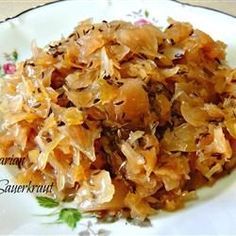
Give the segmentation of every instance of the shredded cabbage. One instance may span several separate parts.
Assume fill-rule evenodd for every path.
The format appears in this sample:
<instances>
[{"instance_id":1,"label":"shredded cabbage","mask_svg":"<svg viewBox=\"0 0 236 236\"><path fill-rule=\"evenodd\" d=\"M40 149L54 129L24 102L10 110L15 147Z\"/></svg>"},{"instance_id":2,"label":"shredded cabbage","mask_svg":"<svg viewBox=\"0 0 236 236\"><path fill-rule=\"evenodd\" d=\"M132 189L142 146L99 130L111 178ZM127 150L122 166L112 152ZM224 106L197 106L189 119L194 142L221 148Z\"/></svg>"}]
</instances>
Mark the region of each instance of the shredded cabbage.
<instances>
[{"instance_id":1,"label":"shredded cabbage","mask_svg":"<svg viewBox=\"0 0 236 236\"><path fill-rule=\"evenodd\" d=\"M39 48L33 43L32 57L18 64L16 73L0 80L0 156L23 156L27 159L17 179L22 181L33 180L42 184L52 180L55 184L54 194L60 199L72 198L83 211L110 211L143 220L158 209L174 210L182 206L186 200L194 197L194 191L202 185L213 181L235 167L236 139L236 95L235 90L236 70L229 67L225 61L225 45L221 42L213 40L209 35L192 27L189 23L179 22L169 19L170 26L162 30L151 24L133 24L122 21L103 22L95 24L90 20L82 21L68 37L51 43L44 48Z\"/></svg>"}]
</instances>

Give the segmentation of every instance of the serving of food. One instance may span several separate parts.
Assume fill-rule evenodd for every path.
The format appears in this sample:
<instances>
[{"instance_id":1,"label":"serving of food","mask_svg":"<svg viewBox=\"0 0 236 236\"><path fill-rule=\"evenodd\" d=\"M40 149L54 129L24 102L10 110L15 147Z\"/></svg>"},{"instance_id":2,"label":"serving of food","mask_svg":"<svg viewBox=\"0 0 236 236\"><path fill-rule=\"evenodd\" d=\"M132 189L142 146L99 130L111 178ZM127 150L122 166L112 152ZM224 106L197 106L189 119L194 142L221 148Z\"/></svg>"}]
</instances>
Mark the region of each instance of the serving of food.
<instances>
[{"instance_id":1,"label":"serving of food","mask_svg":"<svg viewBox=\"0 0 236 236\"><path fill-rule=\"evenodd\" d=\"M236 95L235 91L236 71L227 64L225 57L226 44L214 40L206 33L193 27L190 23L176 21L169 17L167 28L160 28L145 20L134 23L118 20L95 23L90 19L81 21L71 34L42 48L33 43L31 57L17 64L16 71L11 75L0 79L0 157L24 157L24 162L17 176L17 182L21 184L28 183L46 185L53 183L53 192L47 196L59 202L73 202L81 213L95 213L98 218L115 217L136 219L142 221L162 210L172 211L182 208L188 200L196 199L196 190L203 186L211 186L222 177L230 173L236 167Z\"/></svg>"},{"instance_id":2,"label":"serving of food","mask_svg":"<svg viewBox=\"0 0 236 236\"><path fill-rule=\"evenodd\" d=\"M235 103L235 89L236 71L225 64L225 45L187 23L177 22L170 18L168 27L163 31L151 24L133 24L122 21L103 22L96 24L89 20L81 22L70 36L59 41L51 43L43 49L33 45L33 57L18 64L16 73L8 78L1 81L1 156L25 156L27 160L18 177L18 182L27 183L31 180L36 184L41 183L46 184L51 182L55 183L54 196L62 201L70 199L77 202L81 211L104 211L114 214L119 213L142 220L155 213L157 209L174 210L183 206L184 202L195 195L195 190L203 185L212 183L235 166L236 160L234 156L236 132Z\"/></svg>"}]
</instances>

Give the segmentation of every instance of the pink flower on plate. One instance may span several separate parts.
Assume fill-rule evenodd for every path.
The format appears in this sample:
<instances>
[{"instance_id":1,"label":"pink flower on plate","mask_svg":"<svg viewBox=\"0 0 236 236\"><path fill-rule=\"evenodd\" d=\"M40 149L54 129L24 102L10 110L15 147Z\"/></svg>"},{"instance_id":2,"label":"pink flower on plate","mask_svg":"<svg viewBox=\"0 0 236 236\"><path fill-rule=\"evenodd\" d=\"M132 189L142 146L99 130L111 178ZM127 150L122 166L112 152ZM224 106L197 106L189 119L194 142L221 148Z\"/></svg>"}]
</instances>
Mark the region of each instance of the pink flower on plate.
<instances>
[{"instance_id":1,"label":"pink flower on plate","mask_svg":"<svg viewBox=\"0 0 236 236\"><path fill-rule=\"evenodd\" d=\"M140 19L134 22L134 24L140 26L148 24L150 24L150 22L145 19L141 18L143 19Z\"/></svg>"},{"instance_id":2,"label":"pink flower on plate","mask_svg":"<svg viewBox=\"0 0 236 236\"><path fill-rule=\"evenodd\" d=\"M6 62L8 63L3 64L3 70L5 74L11 74L15 73L16 69L16 65L15 64L11 62Z\"/></svg>"}]
</instances>

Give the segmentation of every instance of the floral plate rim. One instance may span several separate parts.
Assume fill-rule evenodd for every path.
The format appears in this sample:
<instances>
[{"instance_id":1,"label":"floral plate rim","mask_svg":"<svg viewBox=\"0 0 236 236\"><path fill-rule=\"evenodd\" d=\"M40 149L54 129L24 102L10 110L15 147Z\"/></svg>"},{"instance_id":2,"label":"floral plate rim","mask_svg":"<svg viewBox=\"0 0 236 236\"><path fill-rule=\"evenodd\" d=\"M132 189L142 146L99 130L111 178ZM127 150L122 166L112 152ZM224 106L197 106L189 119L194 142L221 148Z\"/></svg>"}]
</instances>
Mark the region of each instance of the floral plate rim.
<instances>
[{"instance_id":1,"label":"floral plate rim","mask_svg":"<svg viewBox=\"0 0 236 236\"><path fill-rule=\"evenodd\" d=\"M50 5L59 3L61 2L70 1L72 0L54 0L54 1L41 4L35 6L27 9L18 13L18 14L8 17L2 20L0 20L0 24L3 24L10 21L15 19L21 16L22 15L27 14L27 13L40 8ZM232 14L216 9L210 7L197 5L191 4L192 3L181 2L178 0L167 0L173 2L174 2L183 6L185 6L190 7L203 9L215 12L221 14L222 14L229 17L236 18L236 16ZM109 0L106 1L109 2Z\"/></svg>"}]
</instances>

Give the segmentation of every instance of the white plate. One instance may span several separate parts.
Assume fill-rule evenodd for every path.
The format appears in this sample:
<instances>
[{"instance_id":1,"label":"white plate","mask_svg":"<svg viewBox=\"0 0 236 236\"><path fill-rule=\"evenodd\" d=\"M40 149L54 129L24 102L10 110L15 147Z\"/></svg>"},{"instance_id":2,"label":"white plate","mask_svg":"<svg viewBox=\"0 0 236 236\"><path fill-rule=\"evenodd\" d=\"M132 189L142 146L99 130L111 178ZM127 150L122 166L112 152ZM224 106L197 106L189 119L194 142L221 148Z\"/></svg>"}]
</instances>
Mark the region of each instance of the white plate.
<instances>
[{"instance_id":1,"label":"white plate","mask_svg":"<svg viewBox=\"0 0 236 236\"><path fill-rule=\"evenodd\" d=\"M20 60L30 56L30 47L32 40L35 40L40 47L46 44L51 40L60 39L61 35L68 35L80 20L93 17L95 21L118 19L133 21L145 17L145 11L149 12L147 19L157 24L165 27L167 17L171 17L177 20L190 22L196 27L210 34L215 39L223 40L228 45L227 52L227 60L231 66L236 66L236 18L231 16L214 11L192 6L185 5L169 0L123 0L119 1L107 0L92 0L88 1L84 0L61 1L28 11L12 19L0 24L0 53L6 52L10 52L15 49L19 52ZM93 224L92 229L97 232L101 228L111 231L111 235L167 235L212 234L217 235L236 234L236 171L229 176L221 180L211 188L205 188L198 191L199 195L199 200L189 203L185 209L172 213L161 212L152 219L152 227L146 228L141 228L134 226L126 225L124 221L120 221L114 224L100 225ZM46 225L41 223L50 221L51 219L33 216L35 214L40 214L49 212L37 206L35 199L31 196L26 194L2 194L0 197L0 234L29 234L33 235L42 234L54 234L58 235L63 234L79 235L77 234L87 228L83 225L88 221L84 220L73 232L64 225ZM0 166L0 179L5 178L10 175L8 171ZM0 64L3 63L4 59L1 54L0 59Z\"/></svg>"}]
</instances>

